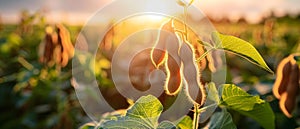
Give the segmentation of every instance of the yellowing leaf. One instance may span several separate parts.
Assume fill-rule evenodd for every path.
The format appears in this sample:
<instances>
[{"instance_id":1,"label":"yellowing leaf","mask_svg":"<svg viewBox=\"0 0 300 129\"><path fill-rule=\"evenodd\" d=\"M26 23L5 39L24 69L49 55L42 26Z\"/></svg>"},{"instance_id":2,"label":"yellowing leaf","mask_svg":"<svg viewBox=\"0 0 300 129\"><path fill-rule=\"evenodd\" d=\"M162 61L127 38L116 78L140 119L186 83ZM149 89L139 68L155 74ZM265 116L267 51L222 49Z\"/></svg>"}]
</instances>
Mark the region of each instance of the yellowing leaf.
<instances>
[{"instance_id":1,"label":"yellowing leaf","mask_svg":"<svg viewBox=\"0 0 300 129\"><path fill-rule=\"evenodd\" d=\"M189 116L185 116L182 118L177 122L176 121L177 124L176 125L178 129L192 129L193 125L193 121Z\"/></svg>"}]
</instances>

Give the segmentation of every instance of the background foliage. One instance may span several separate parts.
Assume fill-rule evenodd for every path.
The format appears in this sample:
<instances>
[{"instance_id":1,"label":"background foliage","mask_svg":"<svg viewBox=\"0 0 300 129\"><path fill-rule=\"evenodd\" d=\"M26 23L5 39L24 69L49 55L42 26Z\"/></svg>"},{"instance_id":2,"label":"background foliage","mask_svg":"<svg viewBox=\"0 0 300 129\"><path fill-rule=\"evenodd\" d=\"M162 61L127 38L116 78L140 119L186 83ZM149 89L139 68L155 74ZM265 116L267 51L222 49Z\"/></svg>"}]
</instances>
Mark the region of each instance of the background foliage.
<instances>
[{"instance_id":1,"label":"background foliage","mask_svg":"<svg viewBox=\"0 0 300 129\"><path fill-rule=\"evenodd\" d=\"M39 13L31 14L25 11L21 15L19 24L0 24L0 108L1 112L0 119L0 128L76 128L90 120L83 112L77 100L73 89L70 83L71 73L71 64L59 70L55 67L48 67L40 63L38 57L38 47L44 38L47 22L43 15ZM217 30L222 33L236 36L253 43L274 72L278 64L281 59L292 53L300 50L300 30L299 17L295 18L285 17L280 18L269 18L259 24L248 24L242 21L237 23L221 22L215 22L214 24ZM271 93L271 89L276 77L250 63L238 57L231 54L227 54L227 60L228 70L227 83L233 83L238 85L252 95L259 95L261 99L270 102L271 107L275 114L276 124L276 128L294 128L300 125L297 121L297 117L289 119L284 116L279 109L278 102ZM232 114L233 120L237 127L242 129L253 128L259 128L259 124L247 117L245 117L234 111L229 109L228 111ZM79 26L71 26L65 25L71 34L71 39L74 44L77 35L81 27Z\"/></svg>"}]
</instances>

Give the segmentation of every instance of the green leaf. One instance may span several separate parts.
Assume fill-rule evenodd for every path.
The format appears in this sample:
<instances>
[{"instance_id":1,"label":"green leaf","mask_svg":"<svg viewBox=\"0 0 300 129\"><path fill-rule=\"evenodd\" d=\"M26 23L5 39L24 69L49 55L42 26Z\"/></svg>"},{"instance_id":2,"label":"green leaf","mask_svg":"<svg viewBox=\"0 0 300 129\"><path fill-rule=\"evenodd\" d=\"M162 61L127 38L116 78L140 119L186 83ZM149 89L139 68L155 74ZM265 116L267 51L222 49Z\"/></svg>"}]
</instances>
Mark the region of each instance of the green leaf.
<instances>
[{"instance_id":1,"label":"green leaf","mask_svg":"<svg viewBox=\"0 0 300 129\"><path fill-rule=\"evenodd\" d=\"M218 104L220 103L220 99L218 91L214 83L212 82L211 82L207 84L207 89L206 87L207 91L207 99L211 100Z\"/></svg>"},{"instance_id":2,"label":"green leaf","mask_svg":"<svg viewBox=\"0 0 300 129\"><path fill-rule=\"evenodd\" d=\"M123 109L119 109L121 110L118 110L111 112L103 114L100 120L100 123L111 120L118 120L119 117L125 116L127 110Z\"/></svg>"},{"instance_id":3,"label":"green leaf","mask_svg":"<svg viewBox=\"0 0 300 129\"><path fill-rule=\"evenodd\" d=\"M20 46L22 39L20 36L14 33L13 33L11 34L7 37L7 39L9 44L13 45L13 47L15 47Z\"/></svg>"},{"instance_id":4,"label":"green leaf","mask_svg":"<svg viewBox=\"0 0 300 129\"><path fill-rule=\"evenodd\" d=\"M238 87L232 84L226 84L222 86L222 96L221 105L225 106L253 119L257 121L260 125L267 129L271 129L275 128L275 117L273 112L269 104L263 100L262 100L257 96L253 96L245 92L245 91Z\"/></svg>"},{"instance_id":5,"label":"green leaf","mask_svg":"<svg viewBox=\"0 0 300 129\"><path fill-rule=\"evenodd\" d=\"M248 42L233 36L224 35L217 32L214 32L212 35L214 41L217 45L218 50L219 49L223 49L227 51L233 52L233 53L238 55L246 59L252 63L272 73L274 73L267 65L262 57L259 53L255 48L255 47Z\"/></svg>"},{"instance_id":6,"label":"green leaf","mask_svg":"<svg viewBox=\"0 0 300 129\"><path fill-rule=\"evenodd\" d=\"M222 93L222 103L226 105L228 107L237 109L245 111L249 111L254 109L255 104L260 104L265 103L265 101L260 99L259 96L253 96L247 93L243 90L236 86L232 84L226 84L223 86Z\"/></svg>"},{"instance_id":7,"label":"green leaf","mask_svg":"<svg viewBox=\"0 0 300 129\"><path fill-rule=\"evenodd\" d=\"M146 129L153 128L152 125L149 125L143 121L143 119L132 118L127 116L123 117L119 117L118 120L112 120L105 122L104 123L100 125L100 129L126 129L131 128Z\"/></svg>"},{"instance_id":8,"label":"green leaf","mask_svg":"<svg viewBox=\"0 0 300 129\"><path fill-rule=\"evenodd\" d=\"M142 97L127 111L126 116L128 116L134 118L138 118L143 119L143 120L151 125L156 125L159 117L162 111L163 111L163 107L159 100L155 97L151 95L146 96Z\"/></svg>"},{"instance_id":9,"label":"green leaf","mask_svg":"<svg viewBox=\"0 0 300 129\"><path fill-rule=\"evenodd\" d=\"M81 129L94 129L96 126L96 124L91 122L92 123L87 123L83 125L80 127L78 128Z\"/></svg>"},{"instance_id":10,"label":"green leaf","mask_svg":"<svg viewBox=\"0 0 300 129\"><path fill-rule=\"evenodd\" d=\"M232 118L229 112L228 112L224 109L223 108L222 112L218 112L214 113L212 117L211 118L210 122L209 129L236 129L236 127L232 120Z\"/></svg>"},{"instance_id":11,"label":"green leaf","mask_svg":"<svg viewBox=\"0 0 300 129\"><path fill-rule=\"evenodd\" d=\"M178 129L192 129L193 125L193 121L189 116L185 116L182 118L177 122L174 123L177 123L176 126Z\"/></svg>"},{"instance_id":12,"label":"green leaf","mask_svg":"<svg viewBox=\"0 0 300 129\"><path fill-rule=\"evenodd\" d=\"M176 129L176 126L172 123L168 121L165 121L161 122L157 128L158 129Z\"/></svg>"},{"instance_id":13,"label":"green leaf","mask_svg":"<svg viewBox=\"0 0 300 129\"><path fill-rule=\"evenodd\" d=\"M115 119L104 121L100 126L100 128L106 129L117 128L136 128L143 129L154 128L159 127L157 128L163 127L174 128L175 126L170 122L163 122L160 124L158 124L158 119L160 115L163 110L163 107L159 100L155 97L151 95L147 95L149 96L144 96L137 100L134 105L128 109L125 116L119 116Z\"/></svg>"}]
</instances>

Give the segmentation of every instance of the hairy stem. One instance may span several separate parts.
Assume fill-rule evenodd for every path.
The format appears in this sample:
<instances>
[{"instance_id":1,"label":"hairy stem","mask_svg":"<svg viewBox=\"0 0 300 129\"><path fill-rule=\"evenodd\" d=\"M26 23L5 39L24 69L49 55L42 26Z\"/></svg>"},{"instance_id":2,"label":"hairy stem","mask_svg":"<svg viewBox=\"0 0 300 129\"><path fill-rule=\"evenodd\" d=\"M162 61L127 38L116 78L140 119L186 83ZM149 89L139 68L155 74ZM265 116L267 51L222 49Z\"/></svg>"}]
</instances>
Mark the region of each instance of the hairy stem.
<instances>
[{"instance_id":1,"label":"hairy stem","mask_svg":"<svg viewBox=\"0 0 300 129\"><path fill-rule=\"evenodd\" d=\"M196 62L200 62L203 58L207 56L209 53L210 52L215 49L210 49L208 50L204 53L197 59L196 58Z\"/></svg>"},{"instance_id":2,"label":"hairy stem","mask_svg":"<svg viewBox=\"0 0 300 129\"><path fill-rule=\"evenodd\" d=\"M194 114L193 118L194 116L193 121L193 129L198 129L198 125L200 117L199 106L200 108L199 104L195 103L194 106Z\"/></svg>"}]
</instances>

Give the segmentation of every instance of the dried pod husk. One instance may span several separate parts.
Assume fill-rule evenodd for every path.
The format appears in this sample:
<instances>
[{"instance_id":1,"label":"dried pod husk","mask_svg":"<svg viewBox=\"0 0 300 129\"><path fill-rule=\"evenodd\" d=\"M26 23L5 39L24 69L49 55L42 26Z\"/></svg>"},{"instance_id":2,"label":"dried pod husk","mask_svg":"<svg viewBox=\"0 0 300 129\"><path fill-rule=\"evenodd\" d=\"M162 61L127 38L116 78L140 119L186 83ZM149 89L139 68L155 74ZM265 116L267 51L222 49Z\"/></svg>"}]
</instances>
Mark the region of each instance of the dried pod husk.
<instances>
[{"instance_id":1,"label":"dried pod husk","mask_svg":"<svg viewBox=\"0 0 300 129\"><path fill-rule=\"evenodd\" d=\"M174 34L168 36L166 42L166 49L168 53L168 55L166 65L166 69L168 73L167 76L166 84L166 88L167 94L172 95L174 95L178 93L180 89L181 83L181 74L180 70L181 64L181 59L178 52L180 45L179 41L176 35Z\"/></svg>"},{"instance_id":2,"label":"dried pod husk","mask_svg":"<svg viewBox=\"0 0 300 129\"><path fill-rule=\"evenodd\" d=\"M59 46L56 46L53 52L53 59L54 59L56 64L61 64L62 60L62 52L61 48L62 50L61 46L57 45Z\"/></svg>"},{"instance_id":3,"label":"dried pod husk","mask_svg":"<svg viewBox=\"0 0 300 129\"><path fill-rule=\"evenodd\" d=\"M63 25L59 24L58 26L57 24L57 30L60 38L59 39L61 40L61 44L63 48L63 52L64 50L67 54L68 52L68 55L70 58L73 57L74 53L74 48L71 42L70 38L70 34L69 32Z\"/></svg>"},{"instance_id":4,"label":"dried pod husk","mask_svg":"<svg viewBox=\"0 0 300 129\"><path fill-rule=\"evenodd\" d=\"M62 52L61 57L62 55L61 60L61 64L59 64L63 67L65 67L68 63L69 59L71 59L73 57L74 53L74 48L72 44L70 39L70 35L68 31L63 25L59 24L57 26L56 24L58 36L57 40L58 38L58 45L61 46L62 50L61 48L61 54Z\"/></svg>"},{"instance_id":5,"label":"dried pod husk","mask_svg":"<svg viewBox=\"0 0 300 129\"><path fill-rule=\"evenodd\" d=\"M51 67L55 64L65 67L67 65L69 58L70 60L72 56L73 57L74 52L74 48L72 44L70 39L70 35L68 31L64 26L59 24L59 25L55 26L57 27L56 32L54 32L52 27L46 27L46 32L45 41L40 44L39 51L39 55L43 55L40 59L41 62L46 64L50 67Z\"/></svg>"},{"instance_id":6,"label":"dried pod husk","mask_svg":"<svg viewBox=\"0 0 300 129\"><path fill-rule=\"evenodd\" d=\"M291 118L292 116L292 112L294 109L295 103L295 99L292 99L288 98L288 94L289 93L285 92L283 94L282 92L281 98L279 102L280 109L281 109L285 116L288 116L286 117Z\"/></svg>"},{"instance_id":7,"label":"dried pod husk","mask_svg":"<svg viewBox=\"0 0 300 129\"><path fill-rule=\"evenodd\" d=\"M40 62L50 67L52 67L55 63L53 56L53 52L56 46L56 41L54 37L55 33L53 32L53 28L49 26L48 27L47 26L45 30L46 32L46 33L44 41L40 43L39 48L39 53L38 53L40 57Z\"/></svg>"},{"instance_id":8,"label":"dried pod husk","mask_svg":"<svg viewBox=\"0 0 300 129\"><path fill-rule=\"evenodd\" d=\"M160 31L158 35L158 37L153 47L150 52L150 58L152 65L152 66L148 68L148 67L145 70L145 66L150 66L145 62L149 62L145 58L144 60L140 57L135 57L130 66L130 69L134 69L141 68L141 70L130 70L131 80L131 81L135 87L136 88L143 91L149 87L146 85L149 85L147 79L146 81L142 81L143 79L136 79L134 78L139 78L135 75L141 75L140 77L143 78L149 69L155 70L151 68L153 65L155 69L164 69L167 74L166 82L165 85L166 93L169 95L174 95L178 93L181 81L180 66L181 61L179 55L178 56L179 45L178 41L177 36L176 36L172 26L172 20L169 20L164 24L160 27ZM138 61L143 61L141 62L139 63ZM144 64L142 65L137 65L139 64ZM166 67L161 67L162 65ZM140 80L140 81L136 81L136 80ZM144 86L141 84L145 84ZM142 71L144 72L139 72ZM141 83L136 83L139 82Z\"/></svg>"},{"instance_id":9,"label":"dried pod husk","mask_svg":"<svg viewBox=\"0 0 300 129\"><path fill-rule=\"evenodd\" d=\"M161 28L158 37L157 41L156 41L154 46L152 50L150 55L151 57L152 62L156 68L160 68L159 67L163 62L166 56L166 43L167 39L166 39L170 34L174 34L174 31L172 27L172 21L170 20L161 26Z\"/></svg>"},{"instance_id":10,"label":"dried pod husk","mask_svg":"<svg viewBox=\"0 0 300 129\"><path fill-rule=\"evenodd\" d=\"M292 59L291 64L292 66L290 76L288 85L287 90L288 96L292 96L296 98L296 97L299 93L299 68L295 61L293 60Z\"/></svg>"},{"instance_id":11,"label":"dried pod husk","mask_svg":"<svg viewBox=\"0 0 300 129\"><path fill-rule=\"evenodd\" d=\"M69 54L66 52L62 52L61 59L61 66L64 67L67 65L70 58L69 59Z\"/></svg>"},{"instance_id":12,"label":"dried pod husk","mask_svg":"<svg viewBox=\"0 0 300 129\"><path fill-rule=\"evenodd\" d=\"M183 75L186 81L187 82L185 82L187 86L188 92L190 96L193 100L199 100L199 102L196 102L200 105L203 105L206 99L206 94L205 87L201 84L200 79L200 72L199 74L200 68L199 70L198 66L195 61L195 56L193 47L188 43L185 41L182 45L180 49L180 56L182 60L183 65ZM199 90L196 89L200 89L200 94L198 94L198 92Z\"/></svg>"},{"instance_id":13,"label":"dried pod husk","mask_svg":"<svg viewBox=\"0 0 300 129\"><path fill-rule=\"evenodd\" d=\"M290 79L291 66L290 57L286 57L288 58L284 58L279 64L277 68L277 74L275 82L273 88L273 93L275 97L279 99L281 98L281 94L286 91L288 85L289 77Z\"/></svg>"},{"instance_id":14,"label":"dried pod husk","mask_svg":"<svg viewBox=\"0 0 300 129\"><path fill-rule=\"evenodd\" d=\"M292 66L290 76L288 83L286 92L283 93L285 94L281 96L280 101L280 107L283 112L286 116L290 118L292 117L292 113L295 108L296 104L296 100L297 96L299 93L299 68L297 64L293 61L292 62Z\"/></svg>"},{"instance_id":15,"label":"dried pod husk","mask_svg":"<svg viewBox=\"0 0 300 129\"><path fill-rule=\"evenodd\" d=\"M197 59L201 57L205 52L205 50L204 46L200 43L198 42L201 41L201 40L195 32L187 25L185 26L181 21L173 19L173 20L169 22L172 22L173 29L179 31L183 32L186 28L187 34L187 38L184 40L188 40L186 41L191 44L191 45L194 49L195 58ZM204 58L199 62L197 64L201 71L202 71L206 68L208 61L207 63L207 59L209 57L205 57L207 58ZM183 35L181 38L185 38Z\"/></svg>"},{"instance_id":16,"label":"dried pod husk","mask_svg":"<svg viewBox=\"0 0 300 129\"><path fill-rule=\"evenodd\" d=\"M178 93L181 85L181 80L180 65L178 65L173 57L168 57L167 64L167 68L169 72L169 77L167 79L167 94L172 95L174 95Z\"/></svg>"},{"instance_id":17,"label":"dried pod husk","mask_svg":"<svg viewBox=\"0 0 300 129\"><path fill-rule=\"evenodd\" d=\"M293 55L293 59L298 66L299 70L300 68L300 53L294 53ZM300 82L300 69L299 71L299 84ZM299 47L300 49L300 44Z\"/></svg>"},{"instance_id":18,"label":"dried pod husk","mask_svg":"<svg viewBox=\"0 0 300 129\"><path fill-rule=\"evenodd\" d=\"M46 42L44 52L44 63L47 63L51 61L52 59L53 51L55 48L55 44L52 39L52 34L46 34L45 41L46 39Z\"/></svg>"},{"instance_id":19,"label":"dried pod husk","mask_svg":"<svg viewBox=\"0 0 300 129\"><path fill-rule=\"evenodd\" d=\"M157 67L161 65L163 62L165 58L166 54L165 52L166 48L165 43L168 33L165 32L169 32L172 33L179 32L179 34L183 34L185 27L184 23L183 23L180 21L175 19L171 19L162 25L161 30L161 31L165 31L164 33L160 33L158 37L159 37L154 47L153 51L151 55L153 62ZM202 55L204 54L205 50L202 44L199 43L200 39L197 35L192 29L187 26L187 38L188 42L193 46L195 50L194 53L197 59ZM198 63L198 65L201 70L201 71L205 69L207 64L207 62L205 58ZM178 38L182 38L181 39L185 38L183 35L178 35Z\"/></svg>"},{"instance_id":20,"label":"dried pod husk","mask_svg":"<svg viewBox=\"0 0 300 129\"><path fill-rule=\"evenodd\" d=\"M186 70L185 75L190 77L186 80L188 86L190 90L190 93L194 94L194 99L196 95L199 104L203 103L205 99L205 92L204 87L200 82L200 72L206 68L206 58L197 63L194 59L198 58L205 52L202 44L198 43L199 39L197 35L193 31L193 30L189 28L179 21L174 19L171 19L161 26L161 31L158 37L159 37L152 51L151 56L152 61L154 65L158 68L163 63L166 58L166 70L168 73L168 75L165 87L167 95L173 95L177 94L183 82L181 82L183 74L185 73L181 73L181 67L183 60L190 63L183 64ZM184 57L178 53L183 44L188 45L189 57ZM177 40L175 41L171 41L166 38L171 38L170 34L165 32L169 32L172 34L177 34ZM187 34L185 35L184 31L186 28ZM199 96L197 97L198 92L196 93L195 91L199 91ZM190 70L193 69L192 72L186 72ZM174 37L170 39L176 39ZM186 53L185 51L180 53ZM200 87L200 91L198 90ZM188 58L184 59L183 58Z\"/></svg>"}]
</instances>

